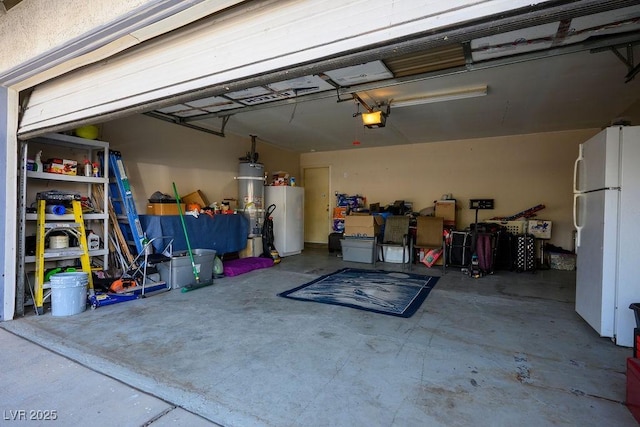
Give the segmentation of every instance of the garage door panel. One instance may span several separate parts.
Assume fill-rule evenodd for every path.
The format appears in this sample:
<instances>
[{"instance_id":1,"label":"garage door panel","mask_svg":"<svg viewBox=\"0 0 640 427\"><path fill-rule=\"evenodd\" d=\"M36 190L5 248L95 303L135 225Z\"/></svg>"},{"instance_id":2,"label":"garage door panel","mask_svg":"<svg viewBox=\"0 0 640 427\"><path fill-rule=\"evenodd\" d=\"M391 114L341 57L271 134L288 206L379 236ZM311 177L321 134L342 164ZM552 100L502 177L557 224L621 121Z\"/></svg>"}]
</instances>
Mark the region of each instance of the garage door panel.
<instances>
[{"instance_id":1,"label":"garage door panel","mask_svg":"<svg viewBox=\"0 0 640 427\"><path fill-rule=\"evenodd\" d=\"M527 1L456 1L452 2L418 1L353 0L344 2L338 7L326 8L326 2L318 1L281 2L260 8L238 9L212 20L149 42L126 53L37 86L31 96L21 121L20 133L24 134L64 123L68 123L173 96L290 67L397 39L527 5Z\"/></svg>"}]
</instances>

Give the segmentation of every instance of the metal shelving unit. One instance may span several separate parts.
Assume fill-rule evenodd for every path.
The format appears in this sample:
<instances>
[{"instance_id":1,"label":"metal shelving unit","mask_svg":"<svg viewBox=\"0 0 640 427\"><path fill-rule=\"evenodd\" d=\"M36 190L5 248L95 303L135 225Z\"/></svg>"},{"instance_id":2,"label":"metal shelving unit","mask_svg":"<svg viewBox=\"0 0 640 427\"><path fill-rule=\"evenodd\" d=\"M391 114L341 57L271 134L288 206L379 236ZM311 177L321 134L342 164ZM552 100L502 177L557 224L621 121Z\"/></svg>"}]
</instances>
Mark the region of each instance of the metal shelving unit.
<instances>
[{"instance_id":1,"label":"metal shelving unit","mask_svg":"<svg viewBox=\"0 0 640 427\"><path fill-rule=\"evenodd\" d=\"M108 165L104 163L101 177L90 177L79 175L68 175L28 170L27 161L29 154L29 146L36 142L42 146L51 146L53 150L79 152L86 158L92 161L98 161L98 152L104 152L108 157L109 143L97 140L89 140L69 135L59 134L47 134L29 140L21 141L21 165L19 178L18 201L18 238L16 292L16 315L24 315L25 295L27 280L27 273L31 271L29 266L35 264L36 256L26 254L26 239L30 228L34 228L37 218L37 213L27 213L28 206L27 191L30 184L39 182L45 185L58 185L64 189L70 188L94 200L99 194L102 207L108 207ZM94 231L101 239L103 243L100 249L88 251L92 260L96 257L104 269L108 270L108 246L109 216L104 208L103 212L83 214L86 226ZM47 251L45 255L45 261L59 261L77 258L77 254L70 249L62 250ZM75 215L69 214L59 215L47 214L45 220L50 221L73 221ZM100 185L102 189L101 193L94 194L94 185Z\"/></svg>"}]
</instances>

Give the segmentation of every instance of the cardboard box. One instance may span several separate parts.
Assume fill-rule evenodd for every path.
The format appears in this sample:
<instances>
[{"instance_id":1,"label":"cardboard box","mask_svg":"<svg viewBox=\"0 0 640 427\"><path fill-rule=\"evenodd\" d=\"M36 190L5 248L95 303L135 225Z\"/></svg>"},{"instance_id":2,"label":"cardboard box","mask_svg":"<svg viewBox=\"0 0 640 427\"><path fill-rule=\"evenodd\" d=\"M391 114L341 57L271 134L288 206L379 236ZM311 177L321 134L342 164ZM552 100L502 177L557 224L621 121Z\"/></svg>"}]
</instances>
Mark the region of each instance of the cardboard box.
<instances>
[{"instance_id":1,"label":"cardboard box","mask_svg":"<svg viewBox=\"0 0 640 427\"><path fill-rule=\"evenodd\" d=\"M238 254L240 259L241 258L255 257L259 257L263 254L263 249L262 236L255 236L247 238L247 246L242 250Z\"/></svg>"},{"instance_id":2,"label":"cardboard box","mask_svg":"<svg viewBox=\"0 0 640 427\"><path fill-rule=\"evenodd\" d=\"M271 183L270 185L275 186L288 186L289 184L289 179L290 177L288 172L282 171L277 171L272 174Z\"/></svg>"},{"instance_id":3,"label":"cardboard box","mask_svg":"<svg viewBox=\"0 0 640 427\"><path fill-rule=\"evenodd\" d=\"M59 159L49 159L48 167L44 170L47 172L67 175L77 175L77 161L65 159Z\"/></svg>"},{"instance_id":4,"label":"cardboard box","mask_svg":"<svg viewBox=\"0 0 640 427\"><path fill-rule=\"evenodd\" d=\"M530 234L537 238L542 239L551 239L551 232L552 222L544 220L528 220L528 234Z\"/></svg>"},{"instance_id":5,"label":"cardboard box","mask_svg":"<svg viewBox=\"0 0 640 427\"><path fill-rule=\"evenodd\" d=\"M177 203L147 203L147 215L179 215ZM180 205L183 213L185 212L185 204L181 203Z\"/></svg>"},{"instance_id":6,"label":"cardboard box","mask_svg":"<svg viewBox=\"0 0 640 427\"><path fill-rule=\"evenodd\" d=\"M429 251L429 249L420 249L418 254L419 262L422 263L426 266L428 264L424 264L424 258ZM442 266L444 261L444 253L441 253L437 260L432 264L432 268L434 266Z\"/></svg>"},{"instance_id":7,"label":"cardboard box","mask_svg":"<svg viewBox=\"0 0 640 427\"><path fill-rule=\"evenodd\" d=\"M201 207L205 207L209 206L209 202L205 195L200 190L196 190L196 191L188 194L184 196L181 196L181 202L185 204L189 204L196 203L200 205Z\"/></svg>"},{"instance_id":8,"label":"cardboard box","mask_svg":"<svg viewBox=\"0 0 640 427\"><path fill-rule=\"evenodd\" d=\"M441 200L435 202L435 217L442 217L444 221L443 225L446 227L456 227L456 200Z\"/></svg>"},{"instance_id":9,"label":"cardboard box","mask_svg":"<svg viewBox=\"0 0 640 427\"><path fill-rule=\"evenodd\" d=\"M342 219L346 217L347 209L347 207L334 207L333 214L333 219Z\"/></svg>"},{"instance_id":10,"label":"cardboard box","mask_svg":"<svg viewBox=\"0 0 640 427\"><path fill-rule=\"evenodd\" d=\"M372 238L378 235L385 219L378 215L359 215L355 214L345 217L345 227L344 236L362 237L367 237Z\"/></svg>"}]
</instances>

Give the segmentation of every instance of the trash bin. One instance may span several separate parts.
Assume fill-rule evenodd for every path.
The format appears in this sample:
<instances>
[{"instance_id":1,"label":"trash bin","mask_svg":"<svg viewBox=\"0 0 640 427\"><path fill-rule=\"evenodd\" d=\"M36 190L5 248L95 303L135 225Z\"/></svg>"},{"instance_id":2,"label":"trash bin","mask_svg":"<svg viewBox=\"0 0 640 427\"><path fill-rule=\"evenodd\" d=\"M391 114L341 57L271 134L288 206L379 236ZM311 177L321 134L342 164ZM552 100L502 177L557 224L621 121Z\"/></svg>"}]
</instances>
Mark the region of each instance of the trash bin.
<instances>
[{"instance_id":1,"label":"trash bin","mask_svg":"<svg viewBox=\"0 0 640 427\"><path fill-rule=\"evenodd\" d=\"M634 311L636 326L634 329L633 350L633 357L637 359L640 349L640 303L633 303L628 307Z\"/></svg>"},{"instance_id":2,"label":"trash bin","mask_svg":"<svg viewBox=\"0 0 640 427\"><path fill-rule=\"evenodd\" d=\"M51 286L51 304L52 316L68 316L78 314L86 310L87 298L88 273L84 272L67 272L65 273L59 273L52 275L50 280Z\"/></svg>"}]
</instances>

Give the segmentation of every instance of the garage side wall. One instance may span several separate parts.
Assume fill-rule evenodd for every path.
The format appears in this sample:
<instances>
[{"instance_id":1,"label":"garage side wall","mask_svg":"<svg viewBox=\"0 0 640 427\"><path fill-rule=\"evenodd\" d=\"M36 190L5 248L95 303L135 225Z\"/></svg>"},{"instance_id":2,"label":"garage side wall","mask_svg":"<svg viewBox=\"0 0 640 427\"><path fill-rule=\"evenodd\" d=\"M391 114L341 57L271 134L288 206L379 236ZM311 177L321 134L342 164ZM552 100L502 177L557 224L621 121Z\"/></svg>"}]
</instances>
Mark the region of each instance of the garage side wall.
<instances>
[{"instance_id":1,"label":"garage side wall","mask_svg":"<svg viewBox=\"0 0 640 427\"><path fill-rule=\"evenodd\" d=\"M573 165L578 151L578 145L596 133L597 129L572 131L397 146L382 148L361 148L337 152L306 153L301 155L301 168L317 165L331 165L331 187L334 192L365 195L368 203L378 202L383 206L401 200L412 202L416 211L432 206L444 194L452 194L457 201L457 228L463 229L475 221L475 210L469 209L469 199L484 198L495 198L495 210L479 211L479 220L497 216L507 216L542 203L547 207L538 213L538 218L553 221L552 243L567 249L573 249L572 196Z\"/></svg>"},{"instance_id":2,"label":"garage side wall","mask_svg":"<svg viewBox=\"0 0 640 427\"><path fill-rule=\"evenodd\" d=\"M142 115L135 115L103 124L101 138L109 142L111 149L120 151L132 186L138 212L142 214L146 212L147 199L156 191L173 195L172 182L175 182L181 196L199 189L206 195L209 202L220 201L226 198L238 198L238 184L235 178L238 174L239 158L244 157L251 151L251 135L244 137L229 135L223 138L218 136L190 129ZM299 155L273 147L259 142L256 149L259 155L259 162L264 163L266 172L284 170L295 176L299 173Z\"/></svg>"}]
</instances>

